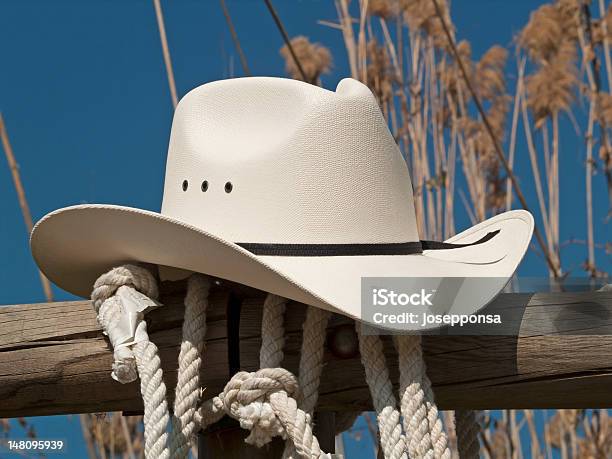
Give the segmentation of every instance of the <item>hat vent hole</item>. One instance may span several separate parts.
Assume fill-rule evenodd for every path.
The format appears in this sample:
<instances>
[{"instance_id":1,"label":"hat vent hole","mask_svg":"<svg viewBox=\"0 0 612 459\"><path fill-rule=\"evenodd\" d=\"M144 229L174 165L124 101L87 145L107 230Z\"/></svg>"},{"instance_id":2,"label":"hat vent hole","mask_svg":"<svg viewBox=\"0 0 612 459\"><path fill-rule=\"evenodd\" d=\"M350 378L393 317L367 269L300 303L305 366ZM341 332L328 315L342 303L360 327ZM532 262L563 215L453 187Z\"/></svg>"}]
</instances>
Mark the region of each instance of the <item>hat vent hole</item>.
<instances>
[{"instance_id":1,"label":"hat vent hole","mask_svg":"<svg viewBox=\"0 0 612 459\"><path fill-rule=\"evenodd\" d=\"M208 181L206 180L204 180L201 185L201 188L202 192L206 192L208 189Z\"/></svg>"},{"instance_id":2,"label":"hat vent hole","mask_svg":"<svg viewBox=\"0 0 612 459\"><path fill-rule=\"evenodd\" d=\"M231 182L226 182L226 183L224 188L226 193L230 193L233 189L233 186Z\"/></svg>"},{"instance_id":3,"label":"hat vent hole","mask_svg":"<svg viewBox=\"0 0 612 459\"><path fill-rule=\"evenodd\" d=\"M187 191L188 187L188 180L184 180L182 183L182 189L183 191Z\"/></svg>"}]
</instances>

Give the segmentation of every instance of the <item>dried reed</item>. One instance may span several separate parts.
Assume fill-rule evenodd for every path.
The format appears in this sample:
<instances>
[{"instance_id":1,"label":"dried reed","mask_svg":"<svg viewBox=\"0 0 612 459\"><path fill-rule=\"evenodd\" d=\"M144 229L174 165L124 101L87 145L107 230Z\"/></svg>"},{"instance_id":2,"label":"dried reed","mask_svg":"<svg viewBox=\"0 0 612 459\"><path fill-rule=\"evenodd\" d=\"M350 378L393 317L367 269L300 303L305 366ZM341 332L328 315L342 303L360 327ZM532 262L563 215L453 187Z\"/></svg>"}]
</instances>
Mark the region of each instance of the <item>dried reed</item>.
<instances>
[{"instance_id":1,"label":"dried reed","mask_svg":"<svg viewBox=\"0 0 612 459\"><path fill-rule=\"evenodd\" d=\"M30 210L21 178L19 167L9 140L8 134L2 113L0 113L0 137L7 160L12 176L18 200L28 235L32 232L33 226L33 222ZM42 272L38 270L40 279L47 302L53 302L53 294L50 282Z\"/></svg>"},{"instance_id":2,"label":"dried reed","mask_svg":"<svg viewBox=\"0 0 612 459\"><path fill-rule=\"evenodd\" d=\"M232 21L231 16L226 4L225 0L220 0L220 5L222 9L224 15L233 41L239 56L244 73L247 76L251 76L251 72L249 68L247 60L242 48L235 28Z\"/></svg>"},{"instance_id":3,"label":"dried reed","mask_svg":"<svg viewBox=\"0 0 612 459\"><path fill-rule=\"evenodd\" d=\"M160 0L153 0L159 32L164 60L173 106L175 110L178 103L178 99L172 63L168 43L165 27L164 19L162 10Z\"/></svg>"}]
</instances>

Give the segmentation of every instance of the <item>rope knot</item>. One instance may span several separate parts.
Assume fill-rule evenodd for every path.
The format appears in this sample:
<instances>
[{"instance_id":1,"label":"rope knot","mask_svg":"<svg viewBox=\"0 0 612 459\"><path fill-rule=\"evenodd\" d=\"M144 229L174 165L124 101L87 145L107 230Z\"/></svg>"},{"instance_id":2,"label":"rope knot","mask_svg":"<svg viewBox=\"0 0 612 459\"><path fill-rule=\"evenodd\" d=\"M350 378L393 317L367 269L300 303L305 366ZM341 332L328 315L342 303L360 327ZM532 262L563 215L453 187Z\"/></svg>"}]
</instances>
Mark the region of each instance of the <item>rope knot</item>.
<instances>
[{"instance_id":1,"label":"rope knot","mask_svg":"<svg viewBox=\"0 0 612 459\"><path fill-rule=\"evenodd\" d=\"M95 311L98 312L105 301L113 296L121 286L129 286L141 293L152 299L157 299L159 294L156 280L150 272L145 268L138 266L129 264L114 268L101 276L96 281L91 295L94 305Z\"/></svg>"},{"instance_id":2,"label":"rope knot","mask_svg":"<svg viewBox=\"0 0 612 459\"><path fill-rule=\"evenodd\" d=\"M282 393L284 397L296 398L298 391L298 383L296 377L290 372L282 368L266 368L253 372L237 372L226 385L219 397L223 403L224 410L231 416L239 421L242 428L250 430L250 434L245 441L259 447L267 443L274 437L279 436L286 439L286 430L278 416L278 408L272 399L277 394Z\"/></svg>"},{"instance_id":3,"label":"rope knot","mask_svg":"<svg viewBox=\"0 0 612 459\"><path fill-rule=\"evenodd\" d=\"M135 357L130 346L138 341L149 340L146 331L146 325L142 319L145 310L156 305L152 299L158 298L158 289L156 280L150 272L145 268L133 265L124 265L113 269L99 277L95 283L91 296L98 321L111 342L114 353L114 359L112 377L122 383L128 383L138 379Z\"/></svg>"}]
</instances>

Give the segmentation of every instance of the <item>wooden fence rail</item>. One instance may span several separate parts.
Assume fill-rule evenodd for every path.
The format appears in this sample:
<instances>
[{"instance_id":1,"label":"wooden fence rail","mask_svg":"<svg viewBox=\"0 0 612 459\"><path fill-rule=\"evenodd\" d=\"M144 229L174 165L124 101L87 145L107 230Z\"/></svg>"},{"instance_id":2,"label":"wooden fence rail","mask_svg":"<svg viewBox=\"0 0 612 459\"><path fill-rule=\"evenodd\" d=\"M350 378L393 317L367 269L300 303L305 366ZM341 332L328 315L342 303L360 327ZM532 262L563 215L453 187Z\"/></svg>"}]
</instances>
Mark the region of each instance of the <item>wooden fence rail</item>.
<instances>
[{"instance_id":1,"label":"wooden fence rail","mask_svg":"<svg viewBox=\"0 0 612 459\"><path fill-rule=\"evenodd\" d=\"M612 292L501 294L494 305L509 308L523 308L520 336L424 336L426 362L438 403L441 409L579 408L612 407ZM89 300L0 307L0 418L8 417L112 411L140 411L142 406L137 383L121 385L110 378L112 352L97 323ZM228 346L228 303L239 304L240 335L239 356L241 369L252 370L257 369L260 338L259 333L263 298L258 291L222 286L213 291L208 316L207 348L202 373L205 398L219 393L228 378L233 361ZM371 409L371 402L358 354L341 359L328 350L320 390L319 411L354 411ZM166 306L154 311L147 317L151 338L159 347L169 390L175 386L178 348L183 311L184 283L164 283L162 300ZM304 307L296 303L288 306L286 318L287 339L284 366L292 371L297 370ZM385 349L392 378L397 381L397 358L390 339L385 337ZM349 323L345 318L335 316L330 325L330 334ZM536 322L546 334L536 333L533 326Z\"/></svg>"}]
</instances>

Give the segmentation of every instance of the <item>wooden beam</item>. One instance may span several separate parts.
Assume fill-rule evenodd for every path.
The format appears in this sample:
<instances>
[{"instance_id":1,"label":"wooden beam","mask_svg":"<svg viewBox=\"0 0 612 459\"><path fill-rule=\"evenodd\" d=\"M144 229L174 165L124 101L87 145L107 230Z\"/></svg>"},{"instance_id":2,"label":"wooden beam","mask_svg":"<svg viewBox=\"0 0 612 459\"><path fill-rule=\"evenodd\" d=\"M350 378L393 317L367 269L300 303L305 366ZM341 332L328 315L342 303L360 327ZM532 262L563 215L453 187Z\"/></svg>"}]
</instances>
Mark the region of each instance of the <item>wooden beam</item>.
<instances>
[{"instance_id":1,"label":"wooden beam","mask_svg":"<svg viewBox=\"0 0 612 459\"><path fill-rule=\"evenodd\" d=\"M612 305L612 292L587 292L589 293L502 294L495 303L495 307L520 309L521 336L428 336L424 338L426 361L438 403L441 409L578 408L612 407ZM96 321L89 301L75 301L0 307L0 417L10 417L110 411L140 411L141 403L137 382L122 386L110 378L112 352ZM321 383L319 409L323 411L354 411L371 409L371 403L359 356L341 359L326 351L326 364ZM167 283L162 286L164 307L154 311L147 317L152 339L160 349L166 383L170 390L175 385L178 348L183 310L184 283ZM205 398L216 395L223 387L229 373L225 308L229 295L227 288L213 290L208 318L207 346L202 373ZM258 363L262 294L253 290L238 291L242 304L240 322L240 359L243 369L256 370ZM286 321L287 335L284 366L292 371L297 371L304 309L303 305L293 303L288 306ZM391 376L397 382L397 358L390 339L383 337ZM330 324L330 332L348 323L347 319L335 315Z\"/></svg>"}]
</instances>

